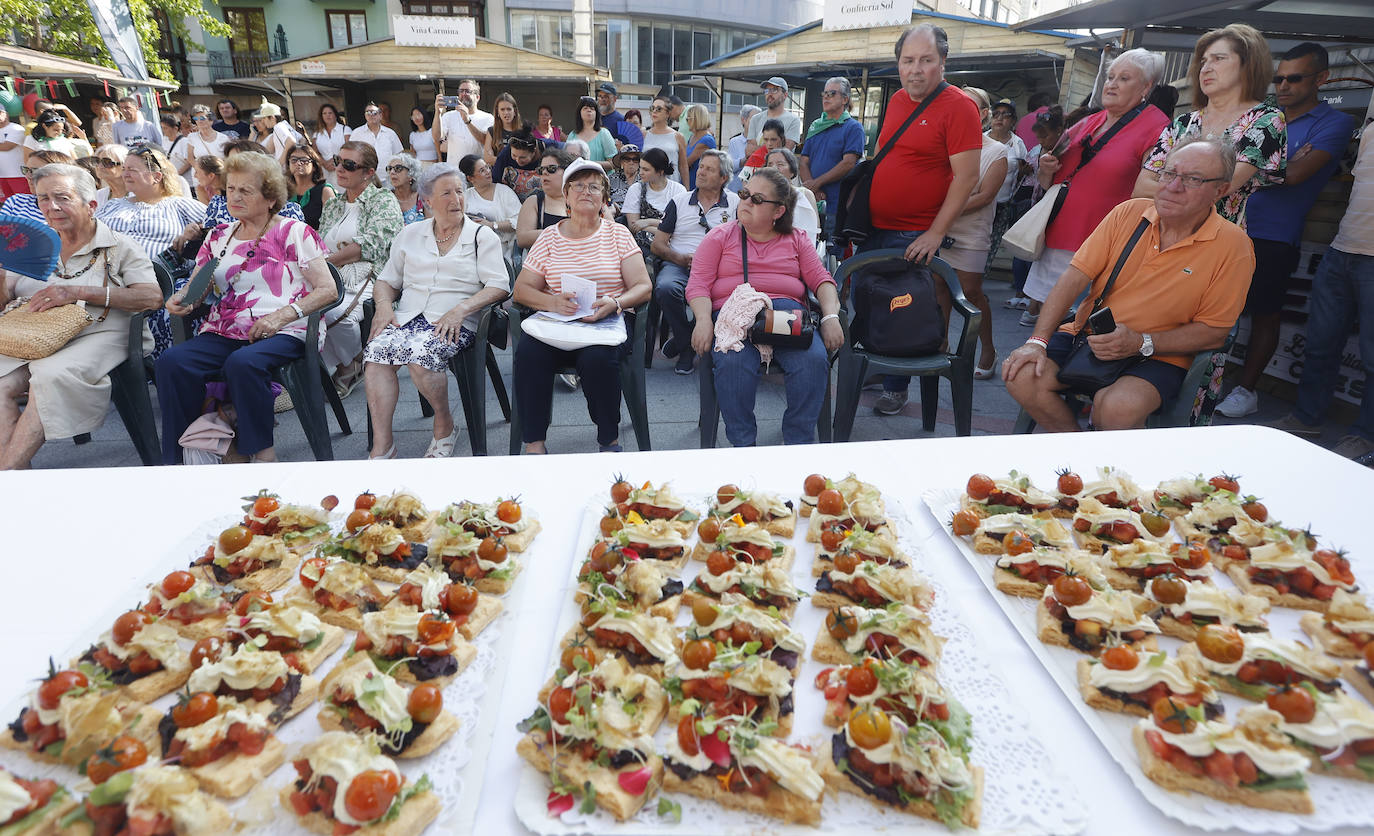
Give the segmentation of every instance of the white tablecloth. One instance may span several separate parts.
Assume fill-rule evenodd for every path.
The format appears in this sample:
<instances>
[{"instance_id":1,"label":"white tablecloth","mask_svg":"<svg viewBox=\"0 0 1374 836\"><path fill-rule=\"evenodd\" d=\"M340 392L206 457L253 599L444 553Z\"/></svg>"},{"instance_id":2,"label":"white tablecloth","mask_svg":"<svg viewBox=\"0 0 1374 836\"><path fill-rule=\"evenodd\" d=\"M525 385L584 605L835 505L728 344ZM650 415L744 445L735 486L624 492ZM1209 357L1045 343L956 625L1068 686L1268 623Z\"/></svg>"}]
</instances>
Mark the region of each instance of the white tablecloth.
<instances>
[{"instance_id":1,"label":"white tablecloth","mask_svg":"<svg viewBox=\"0 0 1374 836\"><path fill-rule=\"evenodd\" d=\"M574 557L573 545L588 498L605 494L616 471L634 482L671 480L680 492L707 492L726 482L792 484L794 498L807 474L817 471L838 479L850 469L902 503L925 544L928 567L961 602L1007 681L1035 708L1034 721L1093 814L1088 832L1153 836L1186 830L1143 801L1032 655L952 544L931 536L937 523L925 510L920 497L927 488L961 486L974 471L999 476L1014 467L1048 486L1057 467L1071 466L1087 478L1099 464L1120 466L1146 487L1172 475L1238 473L1244 491L1263 497L1273 516L1293 525L1312 525L1324 542L1350 548L1355 572L1366 584L1374 583L1374 560L1361 522L1368 516L1374 473L1306 442L1267 428L1233 426L1191 430L1164 430L1055 436L1006 436L727 450L453 459L48 471L0 473L5 602L0 612L5 684L0 703L10 702L46 668L47 658L107 628L93 619L112 605L132 605L142 583L156 580L194 555L176 553L176 546L208 520L231 513L260 488L268 488L289 501L313 502L334 493L346 503L359 491L410 488L431 504L515 494L543 522L538 564L527 565L519 583L530 585L514 610L517 651L506 682L477 819L482 834L523 833L511 803L519 777L515 725L531 708L531 699L548 672L543 667Z\"/></svg>"}]
</instances>

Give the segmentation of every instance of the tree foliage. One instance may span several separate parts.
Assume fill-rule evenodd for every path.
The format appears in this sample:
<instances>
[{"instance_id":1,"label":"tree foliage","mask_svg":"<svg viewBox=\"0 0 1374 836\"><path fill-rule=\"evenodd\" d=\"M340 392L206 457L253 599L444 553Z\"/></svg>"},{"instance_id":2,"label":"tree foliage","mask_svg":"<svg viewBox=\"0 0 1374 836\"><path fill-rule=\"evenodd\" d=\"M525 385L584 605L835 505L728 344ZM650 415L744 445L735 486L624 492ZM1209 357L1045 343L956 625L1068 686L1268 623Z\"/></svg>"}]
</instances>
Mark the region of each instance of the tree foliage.
<instances>
[{"instance_id":1,"label":"tree foliage","mask_svg":"<svg viewBox=\"0 0 1374 836\"><path fill-rule=\"evenodd\" d=\"M96 27L86 0L0 0L0 20L8 21L16 44L40 51L114 67L113 62ZM198 0L127 0L142 47L149 73L153 78L176 81L171 65L158 55L163 40L158 18L161 12L169 23L172 37L184 39L189 50L202 51L204 46L189 39L186 20L198 20L206 34L227 38L230 28L214 15Z\"/></svg>"}]
</instances>

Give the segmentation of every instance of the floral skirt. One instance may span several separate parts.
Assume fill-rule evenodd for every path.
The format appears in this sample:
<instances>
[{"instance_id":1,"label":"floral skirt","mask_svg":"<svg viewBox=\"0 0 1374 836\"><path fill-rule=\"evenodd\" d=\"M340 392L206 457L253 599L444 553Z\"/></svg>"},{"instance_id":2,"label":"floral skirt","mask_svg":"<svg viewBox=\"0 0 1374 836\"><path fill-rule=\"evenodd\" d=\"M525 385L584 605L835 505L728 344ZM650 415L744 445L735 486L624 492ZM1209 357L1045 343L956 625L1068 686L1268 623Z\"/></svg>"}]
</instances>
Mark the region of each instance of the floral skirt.
<instances>
[{"instance_id":1,"label":"floral skirt","mask_svg":"<svg viewBox=\"0 0 1374 836\"><path fill-rule=\"evenodd\" d=\"M475 333L465 327L461 328L457 342L451 342L436 335L434 326L421 314L400 327L391 325L364 347L364 362L388 365L405 365L413 363L431 371L443 373L448 371L448 362L461 351L470 347L475 339Z\"/></svg>"}]
</instances>

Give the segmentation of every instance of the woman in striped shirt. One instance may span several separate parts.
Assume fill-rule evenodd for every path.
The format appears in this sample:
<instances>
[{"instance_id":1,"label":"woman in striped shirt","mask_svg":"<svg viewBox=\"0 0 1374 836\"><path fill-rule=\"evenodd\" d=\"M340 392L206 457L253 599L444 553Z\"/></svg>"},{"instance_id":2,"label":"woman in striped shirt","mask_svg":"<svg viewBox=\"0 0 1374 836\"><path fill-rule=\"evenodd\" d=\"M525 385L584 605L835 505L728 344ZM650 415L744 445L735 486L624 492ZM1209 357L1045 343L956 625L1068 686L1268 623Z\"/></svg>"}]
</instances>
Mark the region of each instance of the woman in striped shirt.
<instances>
[{"instance_id":1,"label":"woman in striped shirt","mask_svg":"<svg viewBox=\"0 0 1374 836\"><path fill-rule=\"evenodd\" d=\"M575 312L578 306L572 294L562 291L563 276L574 275L596 282L599 297L586 321L595 321L630 310L649 300L651 285L643 258L628 229L601 216L609 198L609 184L600 164L578 159L564 169L562 186L569 217L544 230L526 256L512 294L517 303L533 309L567 315ZM525 453L546 453L545 438L551 418L553 378L559 368L576 367L602 451L620 451L619 434L621 390L618 365L628 348L628 341L618 346L587 346L570 352L528 337L519 341L514 357L513 374Z\"/></svg>"}]
</instances>

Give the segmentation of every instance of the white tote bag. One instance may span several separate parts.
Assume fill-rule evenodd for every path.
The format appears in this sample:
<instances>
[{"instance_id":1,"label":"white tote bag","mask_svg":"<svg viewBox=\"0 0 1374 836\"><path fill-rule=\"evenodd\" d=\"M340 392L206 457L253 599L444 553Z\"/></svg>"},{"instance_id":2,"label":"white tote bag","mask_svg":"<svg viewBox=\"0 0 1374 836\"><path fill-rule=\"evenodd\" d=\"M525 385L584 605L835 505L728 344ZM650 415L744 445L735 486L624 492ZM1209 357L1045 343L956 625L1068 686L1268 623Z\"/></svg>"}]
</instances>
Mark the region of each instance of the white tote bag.
<instances>
[{"instance_id":1,"label":"white tote bag","mask_svg":"<svg viewBox=\"0 0 1374 836\"><path fill-rule=\"evenodd\" d=\"M1014 257L1029 261L1036 261L1042 254L1045 247L1046 230L1058 207L1063 201L1066 183L1059 183L1054 185L1014 224L1005 232L1001 240L1001 247Z\"/></svg>"},{"instance_id":2,"label":"white tote bag","mask_svg":"<svg viewBox=\"0 0 1374 836\"><path fill-rule=\"evenodd\" d=\"M622 344L628 338L623 316L618 314L595 322L585 322L577 320L564 322L545 316L540 313L521 319L520 323L523 333L556 348L571 351L594 345L616 346Z\"/></svg>"}]
</instances>

